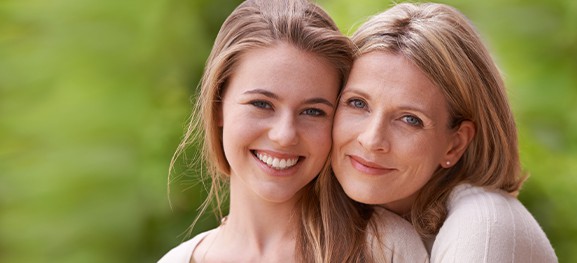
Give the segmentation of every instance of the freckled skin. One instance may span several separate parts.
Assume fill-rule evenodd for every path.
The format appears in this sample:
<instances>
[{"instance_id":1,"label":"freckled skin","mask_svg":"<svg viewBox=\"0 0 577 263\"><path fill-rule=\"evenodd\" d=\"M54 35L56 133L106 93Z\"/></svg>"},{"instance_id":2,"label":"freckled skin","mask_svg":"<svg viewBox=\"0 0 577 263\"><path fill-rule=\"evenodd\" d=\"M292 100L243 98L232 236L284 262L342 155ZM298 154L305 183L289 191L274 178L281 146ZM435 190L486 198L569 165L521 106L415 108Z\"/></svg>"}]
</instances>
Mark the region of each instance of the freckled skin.
<instances>
[{"instance_id":1,"label":"freckled skin","mask_svg":"<svg viewBox=\"0 0 577 263\"><path fill-rule=\"evenodd\" d=\"M231 194L249 196L255 200L278 203L296 201L302 188L315 178L323 166L330 152L332 123L338 94L339 80L337 69L315 55L307 53L287 44L280 44L272 47L254 49L249 51L242 56L231 78L224 94L220 121L222 125L224 151L231 168ZM292 167L280 170L271 168L256 157L257 153L281 159L298 158L298 162Z\"/></svg>"}]
</instances>

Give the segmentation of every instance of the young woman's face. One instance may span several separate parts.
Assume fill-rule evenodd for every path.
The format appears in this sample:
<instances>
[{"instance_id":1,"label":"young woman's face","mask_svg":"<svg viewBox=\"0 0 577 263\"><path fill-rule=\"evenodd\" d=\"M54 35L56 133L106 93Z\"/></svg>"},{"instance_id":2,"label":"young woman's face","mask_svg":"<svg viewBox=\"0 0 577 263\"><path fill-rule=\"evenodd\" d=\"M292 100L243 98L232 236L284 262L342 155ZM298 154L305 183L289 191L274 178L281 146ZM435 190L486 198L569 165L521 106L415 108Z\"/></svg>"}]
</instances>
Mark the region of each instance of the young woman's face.
<instances>
[{"instance_id":1,"label":"young woman's face","mask_svg":"<svg viewBox=\"0 0 577 263\"><path fill-rule=\"evenodd\" d=\"M371 52L356 59L348 82L341 96L335 118L333 133L333 148L332 165L336 176L347 194L353 199L363 203L380 204L398 213L406 213L419 189L429 180L436 169L447 161L445 154L448 151L451 131L448 127L449 116L446 101L440 90L414 65L402 56L383 52Z\"/></svg>"},{"instance_id":2,"label":"young woman's face","mask_svg":"<svg viewBox=\"0 0 577 263\"><path fill-rule=\"evenodd\" d=\"M226 88L223 99L219 123L222 127L223 148L231 169L231 191L272 202L283 202L294 200L302 188L314 179L326 162L331 146L331 130L339 86L339 79L337 70L318 56L301 51L288 44L279 44L272 47L253 49L242 55Z\"/></svg>"}]
</instances>

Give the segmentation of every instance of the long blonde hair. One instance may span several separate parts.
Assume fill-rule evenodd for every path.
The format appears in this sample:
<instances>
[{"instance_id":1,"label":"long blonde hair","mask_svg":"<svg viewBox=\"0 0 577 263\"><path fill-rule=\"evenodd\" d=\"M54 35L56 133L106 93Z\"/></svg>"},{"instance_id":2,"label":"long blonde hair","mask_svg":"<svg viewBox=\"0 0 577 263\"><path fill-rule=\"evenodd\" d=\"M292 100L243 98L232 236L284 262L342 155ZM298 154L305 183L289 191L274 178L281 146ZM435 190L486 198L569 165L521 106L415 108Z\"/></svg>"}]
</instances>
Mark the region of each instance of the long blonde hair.
<instances>
[{"instance_id":1,"label":"long blonde hair","mask_svg":"<svg viewBox=\"0 0 577 263\"><path fill-rule=\"evenodd\" d=\"M318 6L305 0L248 0L239 5L224 22L217 36L206 64L200 87L200 93L186 132L171 161L171 173L176 161L190 145L197 144L202 146L201 164L205 165L211 181L207 199L200 208L200 212L192 225L208 207L213 205L216 209L218 216L222 217L221 206L230 175L230 166L224 154L220 129L217 122L217 115L221 102L221 97L231 75L234 71L242 54L252 49L272 46L284 42L324 59L338 71L340 79L339 91L343 87L351 67L353 52L352 42L338 30L337 26L327 13ZM301 201L301 223L297 232L296 254L303 262L322 262L324 257L323 241L321 237L323 229L318 220L320 212L318 194L315 190L316 179L305 187L305 193Z\"/></svg>"},{"instance_id":2,"label":"long blonde hair","mask_svg":"<svg viewBox=\"0 0 577 263\"><path fill-rule=\"evenodd\" d=\"M374 51L384 51L402 55L419 67L435 85L441 89L446 99L450 115L449 129L455 129L465 120L472 121L476 128L476 134L461 159L450 169L438 168L431 179L421 190L411 210L410 218L419 233L423 236L435 235L445 220L447 212L446 201L453 187L464 182L493 189L501 189L510 193L516 193L520 188L524 179L521 173L518 150L517 135L514 118L508 102L504 83L499 71L477 32L469 20L457 10L447 5L430 3L421 4L401 3L371 18L358 29L352 38L358 49L356 57Z\"/></svg>"}]
</instances>

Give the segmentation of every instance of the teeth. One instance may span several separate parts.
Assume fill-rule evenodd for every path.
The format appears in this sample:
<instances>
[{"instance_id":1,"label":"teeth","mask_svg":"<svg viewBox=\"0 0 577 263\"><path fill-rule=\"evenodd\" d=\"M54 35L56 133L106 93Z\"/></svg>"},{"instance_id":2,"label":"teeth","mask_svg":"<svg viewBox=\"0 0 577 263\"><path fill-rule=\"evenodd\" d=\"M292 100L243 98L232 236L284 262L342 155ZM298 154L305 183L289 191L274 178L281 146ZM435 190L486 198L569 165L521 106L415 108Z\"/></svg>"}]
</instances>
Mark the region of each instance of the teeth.
<instances>
[{"instance_id":1,"label":"teeth","mask_svg":"<svg viewBox=\"0 0 577 263\"><path fill-rule=\"evenodd\" d=\"M270 167L274 169L281 170L289 168L293 166L298 162L298 158L284 159L275 158L262 153L256 153L256 155L261 161L265 163Z\"/></svg>"}]
</instances>

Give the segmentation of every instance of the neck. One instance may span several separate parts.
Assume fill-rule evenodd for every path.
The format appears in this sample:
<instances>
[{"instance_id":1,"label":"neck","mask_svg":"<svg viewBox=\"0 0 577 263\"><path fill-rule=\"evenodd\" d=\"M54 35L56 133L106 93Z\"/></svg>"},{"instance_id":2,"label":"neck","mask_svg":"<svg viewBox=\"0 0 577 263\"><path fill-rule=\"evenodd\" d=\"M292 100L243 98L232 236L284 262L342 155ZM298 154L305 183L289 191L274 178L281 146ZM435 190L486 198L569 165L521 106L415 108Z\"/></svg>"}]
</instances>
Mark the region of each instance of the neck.
<instances>
[{"instance_id":1,"label":"neck","mask_svg":"<svg viewBox=\"0 0 577 263\"><path fill-rule=\"evenodd\" d=\"M263 251L278 244L285 246L290 242L294 242L296 233L295 230L299 221L299 212L297 208L298 196L285 202L269 202L249 191L238 190L233 184L242 182L236 182L231 177L230 210L226 222L221 229L223 235L227 235L227 239L232 241L236 240L245 246L249 246L259 251Z\"/></svg>"},{"instance_id":2,"label":"neck","mask_svg":"<svg viewBox=\"0 0 577 263\"><path fill-rule=\"evenodd\" d=\"M216 231L206 237L204 241L200 243L193 255L198 262L294 262L297 258L295 253L297 228L300 223L300 212L296 205L301 194L294 195L287 200L279 199L275 201L267 200L250 189L246 188L245 184L233 175L230 179L230 211L226 219Z\"/></svg>"},{"instance_id":3,"label":"neck","mask_svg":"<svg viewBox=\"0 0 577 263\"><path fill-rule=\"evenodd\" d=\"M412 205L414 202L416 198L416 194L414 194L406 198L391 202L381 205L384 207L390 211L391 211L403 217L405 217L409 216L411 211Z\"/></svg>"}]
</instances>

